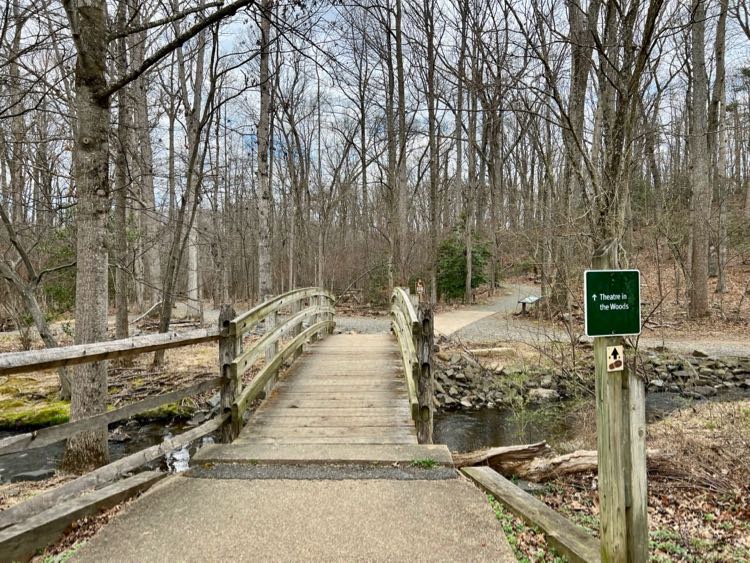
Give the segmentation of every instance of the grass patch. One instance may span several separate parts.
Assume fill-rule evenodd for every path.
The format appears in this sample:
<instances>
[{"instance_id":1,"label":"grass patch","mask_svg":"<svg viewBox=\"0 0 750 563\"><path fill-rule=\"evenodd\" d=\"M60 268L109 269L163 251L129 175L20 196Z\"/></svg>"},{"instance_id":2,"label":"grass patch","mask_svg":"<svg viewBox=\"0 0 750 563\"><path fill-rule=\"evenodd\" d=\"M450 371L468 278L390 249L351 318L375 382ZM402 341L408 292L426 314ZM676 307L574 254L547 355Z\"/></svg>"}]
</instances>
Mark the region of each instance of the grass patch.
<instances>
[{"instance_id":1,"label":"grass patch","mask_svg":"<svg viewBox=\"0 0 750 563\"><path fill-rule=\"evenodd\" d=\"M438 462L430 458L426 458L422 459L417 459L412 461L411 464L412 467L417 467L423 469L430 469L434 468L438 466Z\"/></svg>"},{"instance_id":2,"label":"grass patch","mask_svg":"<svg viewBox=\"0 0 750 563\"><path fill-rule=\"evenodd\" d=\"M43 563L64 563L71 559L84 543L85 542L78 542L71 547L62 552L58 554L50 555L46 556L43 560Z\"/></svg>"}]
</instances>

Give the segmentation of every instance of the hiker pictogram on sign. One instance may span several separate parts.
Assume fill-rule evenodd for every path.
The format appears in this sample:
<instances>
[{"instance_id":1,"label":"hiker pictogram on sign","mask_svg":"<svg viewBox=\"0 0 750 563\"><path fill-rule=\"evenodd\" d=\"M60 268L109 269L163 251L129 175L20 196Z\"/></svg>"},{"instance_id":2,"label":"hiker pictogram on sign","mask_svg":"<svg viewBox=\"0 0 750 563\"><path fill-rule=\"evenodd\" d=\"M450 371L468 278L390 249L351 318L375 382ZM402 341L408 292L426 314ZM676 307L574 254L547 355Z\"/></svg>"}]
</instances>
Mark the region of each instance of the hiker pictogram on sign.
<instances>
[{"instance_id":1,"label":"hiker pictogram on sign","mask_svg":"<svg viewBox=\"0 0 750 563\"><path fill-rule=\"evenodd\" d=\"M607 347L607 371L610 372L623 371L624 367L623 348L622 344L617 346L613 346Z\"/></svg>"}]
</instances>

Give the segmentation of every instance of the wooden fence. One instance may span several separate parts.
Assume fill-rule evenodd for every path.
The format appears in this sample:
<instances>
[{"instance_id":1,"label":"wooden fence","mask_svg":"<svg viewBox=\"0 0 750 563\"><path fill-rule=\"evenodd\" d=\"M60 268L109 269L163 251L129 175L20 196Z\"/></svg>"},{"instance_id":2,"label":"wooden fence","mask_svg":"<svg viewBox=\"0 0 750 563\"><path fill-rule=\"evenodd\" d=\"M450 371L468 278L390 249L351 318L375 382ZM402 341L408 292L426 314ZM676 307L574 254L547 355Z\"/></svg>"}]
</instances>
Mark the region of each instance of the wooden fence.
<instances>
[{"instance_id":1,"label":"wooden fence","mask_svg":"<svg viewBox=\"0 0 750 563\"><path fill-rule=\"evenodd\" d=\"M407 291L402 288L394 288L391 300L392 327L400 348L412 416L417 430L417 435L419 443L432 443L433 421L433 400L434 386L432 372L433 316L432 309L420 306L415 307Z\"/></svg>"}]
</instances>

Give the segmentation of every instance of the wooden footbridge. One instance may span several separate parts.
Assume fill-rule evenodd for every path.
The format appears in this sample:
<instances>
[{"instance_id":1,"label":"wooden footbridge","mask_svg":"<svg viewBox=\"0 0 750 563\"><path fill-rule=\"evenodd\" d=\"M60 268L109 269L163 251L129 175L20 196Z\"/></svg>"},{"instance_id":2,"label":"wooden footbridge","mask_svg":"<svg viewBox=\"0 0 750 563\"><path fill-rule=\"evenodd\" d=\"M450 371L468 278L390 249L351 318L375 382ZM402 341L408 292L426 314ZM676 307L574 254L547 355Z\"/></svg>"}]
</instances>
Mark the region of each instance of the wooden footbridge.
<instances>
[{"instance_id":1,"label":"wooden footbridge","mask_svg":"<svg viewBox=\"0 0 750 563\"><path fill-rule=\"evenodd\" d=\"M395 463L427 458L449 466L452 458L446 446L432 446L432 311L416 308L404 289L395 289L392 299L392 335L334 335L334 296L320 288L305 288L280 295L239 316L229 307L223 307L217 329L178 334L168 333L56 349L0 355L0 376L100 361L211 341L219 344L219 375L188 386L77 421L0 440L0 455L46 446L86 430L100 429L138 413L216 389L220 392L220 407L214 417L195 428L112 463L0 512L0 559L22 559L39 546L54 540L73 519L95 512L153 484L165 475L160 471L132 472L211 433L219 433L221 443L201 449L195 459L201 463L234 462L370 462Z\"/></svg>"}]
</instances>

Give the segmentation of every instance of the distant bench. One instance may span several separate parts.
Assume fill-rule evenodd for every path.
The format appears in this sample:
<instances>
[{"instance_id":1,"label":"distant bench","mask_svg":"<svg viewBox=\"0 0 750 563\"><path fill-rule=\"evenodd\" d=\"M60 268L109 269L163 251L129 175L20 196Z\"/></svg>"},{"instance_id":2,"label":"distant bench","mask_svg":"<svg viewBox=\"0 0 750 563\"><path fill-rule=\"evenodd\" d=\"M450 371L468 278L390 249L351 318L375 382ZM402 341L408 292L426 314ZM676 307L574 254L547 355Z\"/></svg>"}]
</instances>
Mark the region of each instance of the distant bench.
<instances>
[{"instance_id":1,"label":"distant bench","mask_svg":"<svg viewBox=\"0 0 750 563\"><path fill-rule=\"evenodd\" d=\"M535 304L542 299L541 296L529 295L521 299L517 302L522 305L521 315L524 316L528 314L527 307Z\"/></svg>"}]
</instances>

